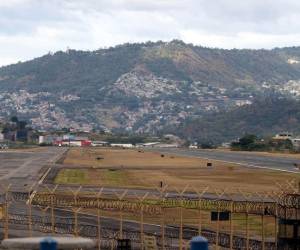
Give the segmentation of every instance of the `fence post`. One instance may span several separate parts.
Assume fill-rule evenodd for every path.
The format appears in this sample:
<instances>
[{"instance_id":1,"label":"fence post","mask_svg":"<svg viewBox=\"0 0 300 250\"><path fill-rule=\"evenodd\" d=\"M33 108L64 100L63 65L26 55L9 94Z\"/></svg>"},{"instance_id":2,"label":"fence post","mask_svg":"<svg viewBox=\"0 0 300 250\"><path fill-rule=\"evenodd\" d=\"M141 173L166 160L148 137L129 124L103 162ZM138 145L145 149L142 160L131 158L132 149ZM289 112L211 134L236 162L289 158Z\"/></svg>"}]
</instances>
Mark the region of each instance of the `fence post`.
<instances>
[{"instance_id":1,"label":"fence post","mask_svg":"<svg viewBox=\"0 0 300 250\"><path fill-rule=\"evenodd\" d=\"M40 243L40 250L57 250L57 243L54 239L50 237L47 237L43 239Z\"/></svg>"},{"instance_id":2,"label":"fence post","mask_svg":"<svg viewBox=\"0 0 300 250\"><path fill-rule=\"evenodd\" d=\"M198 237L193 237L190 243L191 249L192 250L208 250L208 240L205 238L201 236L196 236Z\"/></svg>"}]
</instances>

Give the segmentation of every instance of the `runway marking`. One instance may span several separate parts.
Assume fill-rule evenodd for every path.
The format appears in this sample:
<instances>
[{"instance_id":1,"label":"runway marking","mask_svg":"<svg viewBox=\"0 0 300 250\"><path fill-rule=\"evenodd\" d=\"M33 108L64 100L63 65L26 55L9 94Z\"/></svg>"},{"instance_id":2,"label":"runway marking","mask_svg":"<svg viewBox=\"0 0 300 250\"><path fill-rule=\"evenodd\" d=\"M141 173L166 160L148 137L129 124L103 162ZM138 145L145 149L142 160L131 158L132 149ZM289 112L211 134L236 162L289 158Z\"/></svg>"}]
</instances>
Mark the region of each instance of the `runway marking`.
<instances>
[{"instance_id":1,"label":"runway marking","mask_svg":"<svg viewBox=\"0 0 300 250\"><path fill-rule=\"evenodd\" d=\"M38 182L39 185L41 185L51 170L53 168L49 167L48 169L40 179Z\"/></svg>"},{"instance_id":2,"label":"runway marking","mask_svg":"<svg viewBox=\"0 0 300 250\"><path fill-rule=\"evenodd\" d=\"M62 156L68 149L69 148L64 148L64 150L61 150L63 151L59 153L61 154L58 154L52 157L48 162L53 163L54 163L59 160Z\"/></svg>"},{"instance_id":3,"label":"runway marking","mask_svg":"<svg viewBox=\"0 0 300 250\"><path fill-rule=\"evenodd\" d=\"M22 151L24 152L20 151L14 150L16 151L0 151L1 154L7 154L8 152L8 154L12 153L17 154L15 153L22 154L33 154L36 152L28 152Z\"/></svg>"},{"instance_id":4,"label":"runway marking","mask_svg":"<svg viewBox=\"0 0 300 250\"><path fill-rule=\"evenodd\" d=\"M25 162L20 166L10 171L9 172L8 174L0 177L0 180L7 179L12 178L10 177L14 177L14 175L18 173L25 168L35 160L37 160L32 158L30 159Z\"/></svg>"}]
</instances>

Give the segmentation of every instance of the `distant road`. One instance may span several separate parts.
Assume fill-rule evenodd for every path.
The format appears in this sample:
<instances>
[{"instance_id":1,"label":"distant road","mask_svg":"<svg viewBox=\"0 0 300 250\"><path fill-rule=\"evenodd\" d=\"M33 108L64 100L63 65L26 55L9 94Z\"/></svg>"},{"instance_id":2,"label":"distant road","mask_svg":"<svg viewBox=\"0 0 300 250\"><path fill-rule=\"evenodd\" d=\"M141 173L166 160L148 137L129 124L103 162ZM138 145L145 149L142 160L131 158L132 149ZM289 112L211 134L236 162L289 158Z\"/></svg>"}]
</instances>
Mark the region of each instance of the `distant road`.
<instances>
[{"instance_id":1,"label":"distant road","mask_svg":"<svg viewBox=\"0 0 300 250\"><path fill-rule=\"evenodd\" d=\"M153 149L158 152L183 156L196 157L207 159L216 160L233 163L248 167L263 168L288 172L296 173L300 173L299 169L296 168L294 164L300 164L300 159L290 157L276 156L268 156L256 154L255 153L224 151L211 150L191 149L160 148L162 149Z\"/></svg>"}]
</instances>

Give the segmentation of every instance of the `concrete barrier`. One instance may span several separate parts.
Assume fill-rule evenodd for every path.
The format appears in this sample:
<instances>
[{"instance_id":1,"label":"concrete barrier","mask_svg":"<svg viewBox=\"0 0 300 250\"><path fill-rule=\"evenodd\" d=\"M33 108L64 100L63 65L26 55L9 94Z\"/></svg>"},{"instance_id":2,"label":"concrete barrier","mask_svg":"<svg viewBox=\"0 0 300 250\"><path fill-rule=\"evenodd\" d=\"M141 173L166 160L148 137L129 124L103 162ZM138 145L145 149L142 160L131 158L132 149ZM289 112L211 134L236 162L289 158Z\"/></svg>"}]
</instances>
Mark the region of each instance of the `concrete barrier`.
<instances>
[{"instance_id":1,"label":"concrete barrier","mask_svg":"<svg viewBox=\"0 0 300 250\"><path fill-rule=\"evenodd\" d=\"M27 250L25 249L38 250L55 250L59 249L63 250L72 249L93 249L96 245L94 241L90 239L78 237L31 237L27 238L21 238L7 239L2 241L1 246L2 249L20 250L22 249Z\"/></svg>"}]
</instances>

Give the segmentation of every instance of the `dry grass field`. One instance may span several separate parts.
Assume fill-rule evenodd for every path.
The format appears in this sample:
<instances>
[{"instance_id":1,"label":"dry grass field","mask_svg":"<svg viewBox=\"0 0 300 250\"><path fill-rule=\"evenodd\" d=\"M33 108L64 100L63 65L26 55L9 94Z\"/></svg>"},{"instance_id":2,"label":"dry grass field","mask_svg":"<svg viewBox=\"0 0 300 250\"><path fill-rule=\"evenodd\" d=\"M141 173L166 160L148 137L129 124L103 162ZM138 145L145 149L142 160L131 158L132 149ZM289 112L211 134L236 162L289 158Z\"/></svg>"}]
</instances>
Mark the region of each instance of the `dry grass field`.
<instances>
[{"instance_id":1,"label":"dry grass field","mask_svg":"<svg viewBox=\"0 0 300 250\"><path fill-rule=\"evenodd\" d=\"M205 167L208 160L203 160L195 158L188 157L172 156L167 156L161 157L161 154L154 152L150 152L141 150L133 149L107 148L71 148L64 162L65 164L69 164L85 166L92 166L96 168L118 167L131 168L149 169L158 168L178 168L187 167L185 168L194 167ZM214 164L221 164L216 161Z\"/></svg>"},{"instance_id":2,"label":"dry grass field","mask_svg":"<svg viewBox=\"0 0 300 250\"><path fill-rule=\"evenodd\" d=\"M169 185L171 190L173 186L179 189L184 188L187 184L192 188L203 189L209 185L210 191L227 188L227 192L236 192L237 188L254 192L272 191L277 187L275 182L282 182L300 177L295 174L286 173L275 171L247 168L232 164L218 161L210 161L213 167L207 167L207 160L196 158L167 155L162 156L158 153L129 149L95 148L72 148L69 152L64 162L65 168L61 170L54 181L59 184L74 184L132 188L136 187L141 188L151 188L158 187L160 180Z\"/></svg>"}]
</instances>

